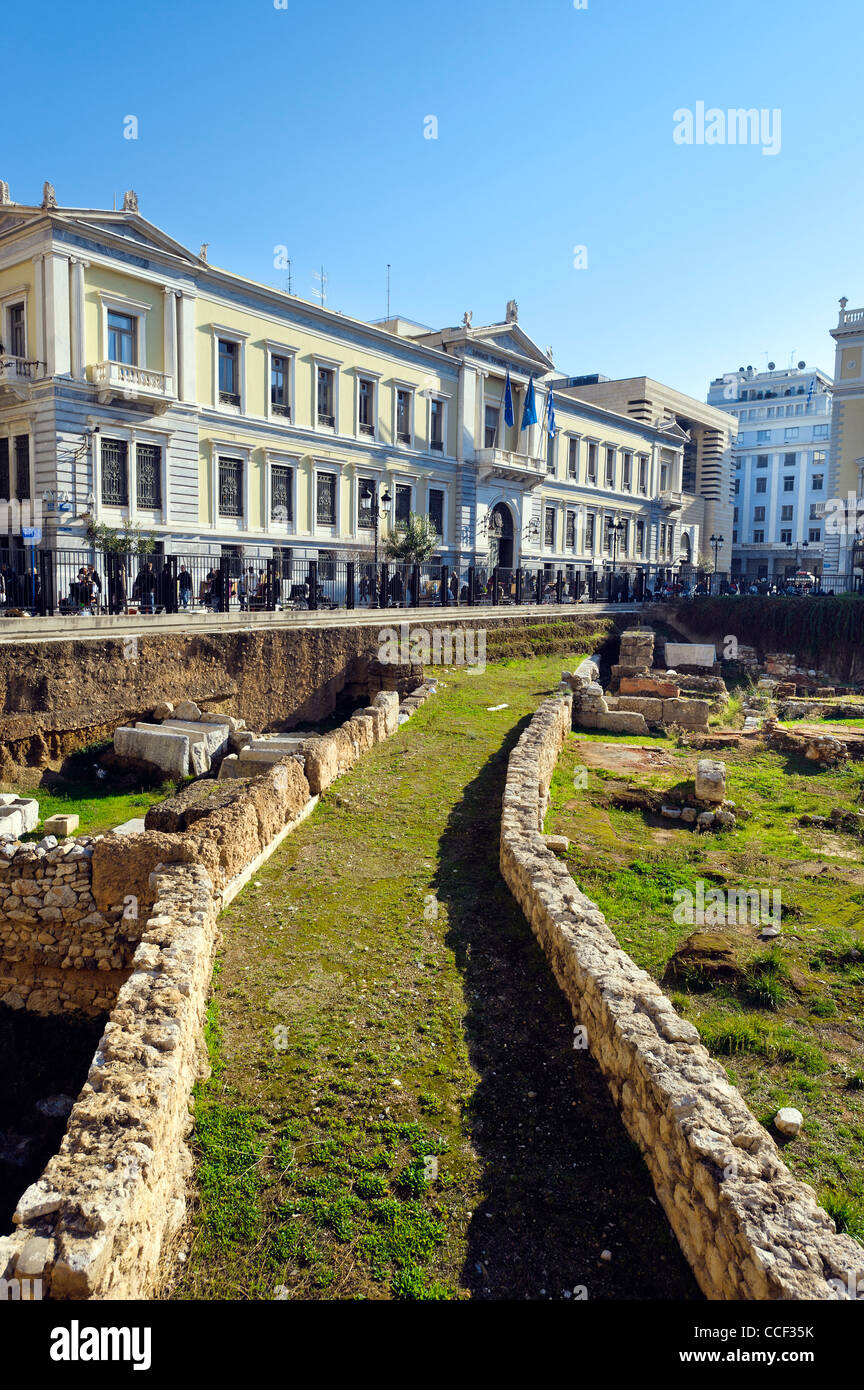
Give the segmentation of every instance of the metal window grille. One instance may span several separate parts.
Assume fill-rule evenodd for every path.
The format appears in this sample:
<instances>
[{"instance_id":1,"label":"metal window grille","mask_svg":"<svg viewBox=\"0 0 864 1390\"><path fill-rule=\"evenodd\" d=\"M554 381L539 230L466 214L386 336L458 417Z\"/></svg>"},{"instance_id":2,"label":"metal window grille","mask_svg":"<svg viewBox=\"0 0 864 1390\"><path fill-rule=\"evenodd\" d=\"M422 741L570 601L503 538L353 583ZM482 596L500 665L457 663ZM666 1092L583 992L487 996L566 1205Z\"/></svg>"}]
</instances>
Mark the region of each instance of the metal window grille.
<instances>
[{"instance_id":1,"label":"metal window grille","mask_svg":"<svg viewBox=\"0 0 864 1390\"><path fill-rule=\"evenodd\" d=\"M335 475L326 473L318 474L317 483L317 494L316 517L319 525L336 525L336 480Z\"/></svg>"},{"instance_id":2,"label":"metal window grille","mask_svg":"<svg viewBox=\"0 0 864 1390\"><path fill-rule=\"evenodd\" d=\"M101 443L101 499L104 506L128 506L128 446L126 441L103 439Z\"/></svg>"},{"instance_id":3,"label":"metal window grille","mask_svg":"<svg viewBox=\"0 0 864 1390\"><path fill-rule=\"evenodd\" d=\"M219 484L218 507L220 517L241 518L243 514L243 460L219 456Z\"/></svg>"},{"instance_id":4,"label":"metal window grille","mask_svg":"<svg viewBox=\"0 0 864 1390\"><path fill-rule=\"evenodd\" d=\"M431 490L429 494L428 513L436 532L439 536L443 536L443 519L444 497L443 491Z\"/></svg>"},{"instance_id":5,"label":"metal window grille","mask_svg":"<svg viewBox=\"0 0 864 1390\"><path fill-rule=\"evenodd\" d=\"M151 510L160 510L162 506L162 487L161 483L162 463L162 451L158 445L146 444L138 444L136 450L136 494L138 507Z\"/></svg>"},{"instance_id":6,"label":"metal window grille","mask_svg":"<svg viewBox=\"0 0 864 1390\"><path fill-rule=\"evenodd\" d=\"M293 523L293 471L290 467L281 465L273 465L271 472L271 519L279 520L286 523Z\"/></svg>"}]
</instances>

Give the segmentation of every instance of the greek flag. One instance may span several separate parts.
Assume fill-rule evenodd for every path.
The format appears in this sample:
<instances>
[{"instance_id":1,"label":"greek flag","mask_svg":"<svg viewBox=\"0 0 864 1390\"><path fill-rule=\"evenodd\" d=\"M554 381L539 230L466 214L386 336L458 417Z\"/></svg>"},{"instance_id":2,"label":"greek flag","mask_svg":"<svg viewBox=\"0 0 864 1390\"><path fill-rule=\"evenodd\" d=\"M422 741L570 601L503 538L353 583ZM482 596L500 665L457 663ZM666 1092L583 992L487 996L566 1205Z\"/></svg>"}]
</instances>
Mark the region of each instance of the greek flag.
<instances>
[{"instance_id":1,"label":"greek flag","mask_svg":"<svg viewBox=\"0 0 864 1390\"><path fill-rule=\"evenodd\" d=\"M550 388L547 400L546 410L547 420L547 431L550 438L554 438L556 432L555 413L553 393Z\"/></svg>"},{"instance_id":2,"label":"greek flag","mask_svg":"<svg viewBox=\"0 0 864 1390\"><path fill-rule=\"evenodd\" d=\"M512 427L515 422L513 399L509 367L507 367L504 391L504 417L506 426Z\"/></svg>"},{"instance_id":3,"label":"greek flag","mask_svg":"<svg viewBox=\"0 0 864 1390\"><path fill-rule=\"evenodd\" d=\"M810 383L806 400L805 414L809 410L815 388L816 380L813 376Z\"/></svg>"}]
</instances>

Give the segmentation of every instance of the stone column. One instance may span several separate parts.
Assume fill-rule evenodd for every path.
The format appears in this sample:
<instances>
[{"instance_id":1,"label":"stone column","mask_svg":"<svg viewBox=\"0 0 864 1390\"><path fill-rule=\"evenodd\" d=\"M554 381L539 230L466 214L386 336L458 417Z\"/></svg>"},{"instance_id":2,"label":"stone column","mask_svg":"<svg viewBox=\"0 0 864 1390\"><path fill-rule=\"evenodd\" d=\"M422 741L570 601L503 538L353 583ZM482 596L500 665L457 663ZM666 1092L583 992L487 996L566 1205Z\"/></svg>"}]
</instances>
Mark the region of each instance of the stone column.
<instances>
[{"instance_id":1,"label":"stone column","mask_svg":"<svg viewBox=\"0 0 864 1390\"><path fill-rule=\"evenodd\" d=\"M195 305L195 296L185 291L179 297L179 337L177 354L178 380L175 390L179 399L190 404L196 404Z\"/></svg>"},{"instance_id":2,"label":"stone column","mask_svg":"<svg viewBox=\"0 0 864 1390\"><path fill-rule=\"evenodd\" d=\"M69 257L50 252L44 257L46 348L47 372L48 376L69 376L71 369L69 264Z\"/></svg>"},{"instance_id":3,"label":"stone column","mask_svg":"<svg viewBox=\"0 0 864 1390\"><path fill-rule=\"evenodd\" d=\"M70 261L72 269L71 277L72 281L71 322L72 333L71 340L71 366L72 376L78 380L86 380L86 357L84 299L84 271L90 263L74 256Z\"/></svg>"},{"instance_id":4,"label":"stone column","mask_svg":"<svg viewBox=\"0 0 864 1390\"><path fill-rule=\"evenodd\" d=\"M170 379L170 394L178 396L177 374L178 370L177 335L177 290L166 286L163 290L164 301L163 310L163 370Z\"/></svg>"}]
</instances>

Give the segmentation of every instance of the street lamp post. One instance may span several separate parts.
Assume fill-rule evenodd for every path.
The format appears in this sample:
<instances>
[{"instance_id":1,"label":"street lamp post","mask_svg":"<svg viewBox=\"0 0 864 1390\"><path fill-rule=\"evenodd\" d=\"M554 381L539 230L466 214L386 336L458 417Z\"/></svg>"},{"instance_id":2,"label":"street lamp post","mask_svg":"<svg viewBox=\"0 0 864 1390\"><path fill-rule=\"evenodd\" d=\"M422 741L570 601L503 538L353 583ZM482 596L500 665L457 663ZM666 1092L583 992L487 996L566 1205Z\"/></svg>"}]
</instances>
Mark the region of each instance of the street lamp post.
<instances>
[{"instance_id":1,"label":"street lamp post","mask_svg":"<svg viewBox=\"0 0 864 1390\"><path fill-rule=\"evenodd\" d=\"M610 586L610 590L614 590L619 538L626 529L626 523L623 519L617 518L610 524L610 531L612 535L613 546L612 567ZM613 597L610 591L610 599Z\"/></svg>"},{"instance_id":2,"label":"street lamp post","mask_svg":"<svg viewBox=\"0 0 864 1390\"><path fill-rule=\"evenodd\" d=\"M712 586L712 593L716 586L716 580L718 557L718 552L721 545L724 544L724 537L722 535L712 535L709 539L709 544L712 545L714 554L713 558L714 562L714 568Z\"/></svg>"}]
</instances>

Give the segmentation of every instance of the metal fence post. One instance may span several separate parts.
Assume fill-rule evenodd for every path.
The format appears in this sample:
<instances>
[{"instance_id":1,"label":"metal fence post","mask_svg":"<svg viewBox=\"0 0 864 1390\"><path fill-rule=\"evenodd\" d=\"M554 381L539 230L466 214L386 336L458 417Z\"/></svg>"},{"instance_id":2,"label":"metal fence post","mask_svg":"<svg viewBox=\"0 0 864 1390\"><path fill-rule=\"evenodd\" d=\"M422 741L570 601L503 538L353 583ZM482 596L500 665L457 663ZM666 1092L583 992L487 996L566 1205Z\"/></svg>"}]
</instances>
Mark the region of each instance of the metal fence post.
<instances>
[{"instance_id":1,"label":"metal fence post","mask_svg":"<svg viewBox=\"0 0 864 1390\"><path fill-rule=\"evenodd\" d=\"M346 564L346 606L348 610L353 610L355 606L355 562L349 560Z\"/></svg>"},{"instance_id":2,"label":"metal fence post","mask_svg":"<svg viewBox=\"0 0 864 1390\"><path fill-rule=\"evenodd\" d=\"M388 563L382 563L380 568L379 583L378 608L386 608L388 605Z\"/></svg>"},{"instance_id":3,"label":"metal fence post","mask_svg":"<svg viewBox=\"0 0 864 1390\"><path fill-rule=\"evenodd\" d=\"M449 567L442 564L440 577L441 593L441 607L448 607L450 602L449 579Z\"/></svg>"},{"instance_id":4,"label":"metal fence post","mask_svg":"<svg viewBox=\"0 0 864 1390\"><path fill-rule=\"evenodd\" d=\"M468 590L467 602L468 606L474 606L475 600L475 568L469 565L468 572L468 582L467 586Z\"/></svg>"},{"instance_id":5,"label":"metal fence post","mask_svg":"<svg viewBox=\"0 0 864 1390\"><path fill-rule=\"evenodd\" d=\"M561 605L563 601L563 572L559 569L556 575L556 603Z\"/></svg>"},{"instance_id":6,"label":"metal fence post","mask_svg":"<svg viewBox=\"0 0 864 1390\"><path fill-rule=\"evenodd\" d=\"M412 607L417 608L420 606L420 565L415 563L412 567L412 576L411 580L412 596Z\"/></svg>"},{"instance_id":7,"label":"metal fence post","mask_svg":"<svg viewBox=\"0 0 864 1390\"><path fill-rule=\"evenodd\" d=\"M41 616L54 616L55 604L55 556L51 551L39 550L39 559L40 590L39 601L39 612Z\"/></svg>"},{"instance_id":8,"label":"metal fence post","mask_svg":"<svg viewBox=\"0 0 864 1390\"><path fill-rule=\"evenodd\" d=\"M318 562L315 560L309 561L308 578L309 595L308 604L310 610L317 610L318 606Z\"/></svg>"},{"instance_id":9,"label":"metal fence post","mask_svg":"<svg viewBox=\"0 0 864 1390\"><path fill-rule=\"evenodd\" d=\"M492 602L493 606L498 606L499 602L499 593L498 568L497 566L493 568L492 575L492 583L493 591Z\"/></svg>"}]
</instances>

